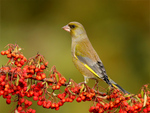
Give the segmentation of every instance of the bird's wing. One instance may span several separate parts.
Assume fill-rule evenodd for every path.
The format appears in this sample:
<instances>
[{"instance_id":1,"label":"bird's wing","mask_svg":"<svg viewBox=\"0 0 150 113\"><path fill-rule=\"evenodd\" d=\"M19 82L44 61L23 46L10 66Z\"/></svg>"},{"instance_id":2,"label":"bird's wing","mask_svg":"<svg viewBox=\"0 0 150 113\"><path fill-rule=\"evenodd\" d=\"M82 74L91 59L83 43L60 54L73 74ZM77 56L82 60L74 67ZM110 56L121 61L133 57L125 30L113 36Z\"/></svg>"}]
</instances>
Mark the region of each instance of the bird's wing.
<instances>
[{"instance_id":1,"label":"bird's wing","mask_svg":"<svg viewBox=\"0 0 150 113\"><path fill-rule=\"evenodd\" d=\"M83 65L89 70L97 77L104 80L104 81L110 85L112 84L110 83L107 75L104 67L102 63L98 61L96 62L94 62L90 59L88 57L76 56L78 59L79 61L80 59L80 63L81 61Z\"/></svg>"},{"instance_id":2,"label":"bird's wing","mask_svg":"<svg viewBox=\"0 0 150 113\"><path fill-rule=\"evenodd\" d=\"M83 45L85 44L82 44L82 48L79 48L78 44L75 49L76 49L75 51L75 55L76 59L78 59L82 64L83 65L94 74L97 78L101 78L102 79L107 83L110 85L111 85L110 81L109 80L104 67L101 61L99 60L98 62L95 58L94 56L93 58L91 55L95 56L93 55L96 54L97 56L97 53L92 54L94 53L90 53L90 50L87 49L90 48ZM92 61L91 57L92 58L94 59ZM95 51L93 48L94 52L95 52Z\"/></svg>"}]
</instances>

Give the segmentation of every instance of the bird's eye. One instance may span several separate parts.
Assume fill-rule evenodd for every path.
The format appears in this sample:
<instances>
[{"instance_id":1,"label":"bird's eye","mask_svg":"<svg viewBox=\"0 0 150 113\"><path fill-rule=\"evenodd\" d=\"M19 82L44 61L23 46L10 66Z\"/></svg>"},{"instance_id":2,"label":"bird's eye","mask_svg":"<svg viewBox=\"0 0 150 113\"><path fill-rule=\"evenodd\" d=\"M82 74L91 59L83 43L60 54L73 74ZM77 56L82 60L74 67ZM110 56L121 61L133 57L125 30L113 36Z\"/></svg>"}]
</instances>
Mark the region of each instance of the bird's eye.
<instances>
[{"instance_id":1,"label":"bird's eye","mask_svg":"<svg viewBox=\"0 0 150 113\"><path fill-rule=\"evenodd\" d=\"M75 25L70 25L70 28L75 28Z\"/></svg>"}]
</instances>

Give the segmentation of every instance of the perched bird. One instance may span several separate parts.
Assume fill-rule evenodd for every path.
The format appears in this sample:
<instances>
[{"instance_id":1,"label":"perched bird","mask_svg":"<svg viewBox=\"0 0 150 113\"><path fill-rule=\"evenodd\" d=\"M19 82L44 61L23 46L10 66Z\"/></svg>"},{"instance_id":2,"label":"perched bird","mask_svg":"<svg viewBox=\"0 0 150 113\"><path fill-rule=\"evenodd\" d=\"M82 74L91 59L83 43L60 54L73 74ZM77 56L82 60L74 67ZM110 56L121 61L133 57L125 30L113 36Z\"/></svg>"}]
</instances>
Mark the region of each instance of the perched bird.
<instances>
[{"instance_id":1,"label":"perched bird","mask_svg":"<svg viewBox=\"0 0 150 113\"><path fill-rule=\"evenodd\" d=\"M126 91L120 86L107 76L106 71L101 60L100 59L98 55L92 46L89 40L85 30L82 24L81 24L77 22L71 22L62 28L65 30L70 33L72 40L71 50L72 54L72 59L74 64L79 71L84 77L84 81L86 84L89 78L94 79L97 81L100 79L104 80L106 83L112 87L118 88L120 90L124 93L129 93Z\"/></svg>"}]
</instances>

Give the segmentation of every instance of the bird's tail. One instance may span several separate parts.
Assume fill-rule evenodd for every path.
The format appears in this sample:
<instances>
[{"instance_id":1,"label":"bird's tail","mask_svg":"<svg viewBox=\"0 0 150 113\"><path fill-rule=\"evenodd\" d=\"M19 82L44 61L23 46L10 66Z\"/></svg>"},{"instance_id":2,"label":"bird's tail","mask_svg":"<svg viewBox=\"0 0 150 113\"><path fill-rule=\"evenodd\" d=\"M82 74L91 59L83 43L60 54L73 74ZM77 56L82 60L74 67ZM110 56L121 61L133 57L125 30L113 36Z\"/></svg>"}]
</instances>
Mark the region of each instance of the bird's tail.
<instances>
[{"instance_id":1,"label":"bird's tail","mask_svg":"<svg viewBox=\"0 0 150 113\"><path fill-rule=\"evenodd\" d=\"M124 94L128 93L126 94L130 94L128 91L124 90L121 86L116 83L111 79L109 77L109 80L113 87L117 88L118 89L124 93Z\"/></svg>"}]
</instances>

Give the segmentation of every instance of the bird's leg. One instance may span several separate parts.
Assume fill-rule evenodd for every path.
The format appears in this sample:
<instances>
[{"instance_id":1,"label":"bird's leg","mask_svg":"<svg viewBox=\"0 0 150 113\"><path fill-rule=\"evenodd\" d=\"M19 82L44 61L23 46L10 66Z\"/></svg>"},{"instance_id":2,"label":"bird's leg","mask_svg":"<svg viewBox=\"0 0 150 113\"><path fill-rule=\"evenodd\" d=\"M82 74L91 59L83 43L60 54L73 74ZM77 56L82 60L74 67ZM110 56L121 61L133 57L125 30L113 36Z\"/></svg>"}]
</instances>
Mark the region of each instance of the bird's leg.
<instances>
[{"instance_id":1,"label":"bird's leg","mask_svg":"<svg viewBox=\"0 0 150 113\"><path fill-rule=\"evenodd\" d=\"M99 82L96 78L95 80L95 84L93 88L94 90L96 86L97 90L98 90L98 84Z\"/></svg>"},{"instance_id":2,"label":"bird's leg","mask_svg":"<svg viewBox=\"0 0 150 113\"><path fill-rule=\"evenodd\" d=\"M84 83L87 84L89 80L87 76L84 76Z\"/></svg>"},{"instance_id":3,"label":"bird's leg","mask_svg":"<svg viewBox=\"0 0 150 113\"><path fill-rule=\"evenodd\" d=\"M80 86L82 86L82 89L89 91L89 89L87 85L88 81L89 81L88 77L84 76L84 82L79 83Z\"/></svg>"}]
</instances>

